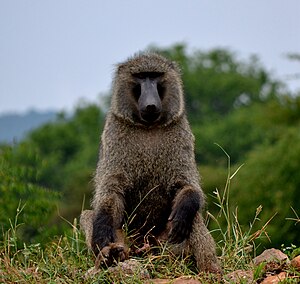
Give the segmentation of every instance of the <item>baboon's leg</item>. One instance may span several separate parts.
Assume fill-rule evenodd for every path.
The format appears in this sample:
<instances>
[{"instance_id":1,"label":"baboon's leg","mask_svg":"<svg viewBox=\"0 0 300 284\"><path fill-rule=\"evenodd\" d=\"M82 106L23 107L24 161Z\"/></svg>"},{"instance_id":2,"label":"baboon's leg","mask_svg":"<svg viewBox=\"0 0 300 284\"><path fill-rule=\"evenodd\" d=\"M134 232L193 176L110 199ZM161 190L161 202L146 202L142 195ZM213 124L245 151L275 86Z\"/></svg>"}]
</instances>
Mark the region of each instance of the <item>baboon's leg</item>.
<instances>
[{"instance_id":1,"label":"baboon's leg","mask_svg":"<svg viewBox=\"0 0 300 284\"><path fill-rule=\"evenodd\" d=\"M95 214L94 210L85 210L81 213L80 220L80 225L85 235L86 239L86 243L89 249L92 249L91 242L92 242L93 224Z\"/></svg>"},{"instance_id":2,"label":"baboon's leg","mask_svg":"<svg viewBox=\"0 0 300 284\"><path fill-rule=\"evenodd\" d=\"M203 218L200 213L197 213L195 217L191 233L187 242L188 247L190 252L194 257L196 261L197 267L199 271L204 271L214 273L221 273L221 269L217 258L216 253L215 243L210 233L204 223Z\"/></svg>"}]
</instances>

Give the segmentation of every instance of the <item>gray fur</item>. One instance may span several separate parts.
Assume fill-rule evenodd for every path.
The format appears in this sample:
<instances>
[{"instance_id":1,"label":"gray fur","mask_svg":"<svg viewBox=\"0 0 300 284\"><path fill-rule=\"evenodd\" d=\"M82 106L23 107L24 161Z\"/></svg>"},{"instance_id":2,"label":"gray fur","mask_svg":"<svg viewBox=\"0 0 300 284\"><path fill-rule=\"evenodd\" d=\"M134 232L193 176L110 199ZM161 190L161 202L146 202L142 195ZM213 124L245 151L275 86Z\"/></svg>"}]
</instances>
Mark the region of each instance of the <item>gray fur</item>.
<instances>
[{"instance_id":1,"label":"gray fur","mask_svg":"<svg viewBox=\"0 0 300 284\"><path fill-rule=\"evenodd\" d=\"M116 231L121 229L126 218L131 214L131 219L126 221L131 224L131 228L137 233L146 231L152 233L152 227L154 236L159 238L158 233L169 230L169 224L172 231L172 221L169 216L191 193L196 192L200 199L200 210L203 206L205 197L199 183L200 179L194 156L194 138L185 114L182 83L179 69L176 64L156 54L139 54L122 64L118 65L114 81L111 107L108 113L101 141L99 160L94 180L95 190L92 206L95 213L104 208L113 218L113 227ZM150 125L143 125L135 116L138 112L138 106L132 95L132 88L133 84L132 75L141 72L163 72L162 82L165 87L165 92L162 102L162 113L160 122ZM194 219L191 231L188 238L176 246L179 253L185 252L193 254L199 270L215 272L220 271L215 251L215 244L209 232L205 226L199 209ZM91 247L95 214L90 211L82 213L81 224L86 234L88 246ZM160 227L160 231L155 233L155 227Z\"/></svg>"}]
</instances>

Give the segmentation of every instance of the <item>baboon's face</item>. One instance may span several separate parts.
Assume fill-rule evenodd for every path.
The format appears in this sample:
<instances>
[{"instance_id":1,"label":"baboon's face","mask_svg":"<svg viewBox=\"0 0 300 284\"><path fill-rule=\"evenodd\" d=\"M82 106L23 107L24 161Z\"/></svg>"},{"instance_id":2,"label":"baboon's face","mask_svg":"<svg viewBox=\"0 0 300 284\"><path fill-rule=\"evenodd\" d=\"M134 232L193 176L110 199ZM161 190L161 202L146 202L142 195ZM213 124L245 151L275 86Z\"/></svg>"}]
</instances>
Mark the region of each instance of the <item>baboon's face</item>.
<instances>
[{"instance_id":1,"label":"baboon's face","mask_svg":"<svg viewBox=\"0 0 300 284\"><path fill-rule=\"evenodd\" d=\"M124 63L120 64L116 73L114 84L112 102L112 110L115 115L137 125L151 126L165 125L170 123L184 112L183 93L180 73L175 63L169 61L161 56L154 54L148 55L141 55L133 58Z\"/></svg>"},{"instance_id":2,"label":"baboon's face","mask_svg":"<svg viewBox=\"0 0 300 284\"><path fill-rule=\"evenodd\" d=\"M160 120L162 113L162 101L165 89L164 87L163 76L165 74L158 72L142 72L138 73L132 74L133 80L132 95L136 103L137 112L134 113L137 117L134 118L140 120L144 124L149 125L157 122Z\"/></svg>"}]
</instances>

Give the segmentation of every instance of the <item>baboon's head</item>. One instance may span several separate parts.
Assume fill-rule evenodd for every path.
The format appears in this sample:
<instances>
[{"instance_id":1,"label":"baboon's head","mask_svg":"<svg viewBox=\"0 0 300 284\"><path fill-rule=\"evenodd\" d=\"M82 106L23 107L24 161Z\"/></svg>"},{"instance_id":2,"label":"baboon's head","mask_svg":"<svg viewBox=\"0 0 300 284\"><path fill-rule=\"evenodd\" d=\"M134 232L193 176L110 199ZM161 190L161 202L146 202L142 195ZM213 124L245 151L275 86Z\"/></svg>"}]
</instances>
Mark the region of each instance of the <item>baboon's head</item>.
<instances>
[{"instance_id":1,"label":"baboon's head","mask_svg":"<svg viewBox=\"0 0 300 284\"><path fill-rule=\"evenodd\" d=\"M158 54L140 54L130 59L124 63L118 65L113 85L112 104L112 109L113 114L134 124L147 126L166 125L179 118L184 113L184 104L182 83L179 69L176 64L159 55Z\"/></svg>"}]
</instances>

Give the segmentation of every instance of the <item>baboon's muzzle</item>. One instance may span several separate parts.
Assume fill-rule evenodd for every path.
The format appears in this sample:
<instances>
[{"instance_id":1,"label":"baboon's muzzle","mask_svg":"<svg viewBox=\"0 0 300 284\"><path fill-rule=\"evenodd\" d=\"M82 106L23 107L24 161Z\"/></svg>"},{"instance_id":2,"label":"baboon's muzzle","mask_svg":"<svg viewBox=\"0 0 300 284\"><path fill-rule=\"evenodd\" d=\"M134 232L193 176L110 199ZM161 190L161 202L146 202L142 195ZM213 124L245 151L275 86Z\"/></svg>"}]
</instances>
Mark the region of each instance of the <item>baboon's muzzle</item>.
<instances>
[{"instance_id":1,"label":"baboon's muzzle","mask_svg":"<svg viewBox=\"0 0 300 284\"><path fill-rule=\"evenodd\" d=\"M139 110L142 120L143 120L148 123L152 123L158 120L159 119L161 114L162 108L161 100L158 92L156 80L150 80L148 77L141 82L141 94L139 98L138 103Z\"/></svg>"}]
</instances>

